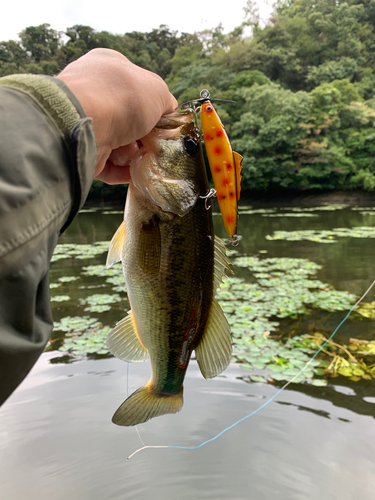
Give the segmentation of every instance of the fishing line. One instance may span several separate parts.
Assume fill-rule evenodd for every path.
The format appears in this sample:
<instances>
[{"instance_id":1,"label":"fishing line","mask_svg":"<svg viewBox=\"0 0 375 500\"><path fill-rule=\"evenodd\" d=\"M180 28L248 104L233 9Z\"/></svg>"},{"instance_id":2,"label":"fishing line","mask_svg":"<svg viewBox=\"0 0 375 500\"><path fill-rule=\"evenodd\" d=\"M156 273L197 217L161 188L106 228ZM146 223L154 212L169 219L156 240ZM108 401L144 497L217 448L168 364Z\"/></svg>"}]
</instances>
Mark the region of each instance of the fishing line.
<instances>
[{"instance_id":1,"label":"fishing line","mask_svg":"<svg viewBox=\"0 0 375 500\"><path fill-rule=\"evenodd\" d=\"M316 357L335 335L340 328L345 322L353 311L366 296L368 294L375 284L375 279L365 293L361 297L352 307L330 336L319 348L311 358L298 373L294 376L263 404L258 408L247 415L243 417L224 429L215 436L195 446L164 445L145 445L136 426L136 428L139 438L143 446L131 454L126 460L130 460L134 455L143 450L148 449L171 449L194 450L198 449L215 440L242 422L256 414L268 405L297 378L303 373ZM128 368L129 370L129 363Z\"/></svg>"}]
</instances>

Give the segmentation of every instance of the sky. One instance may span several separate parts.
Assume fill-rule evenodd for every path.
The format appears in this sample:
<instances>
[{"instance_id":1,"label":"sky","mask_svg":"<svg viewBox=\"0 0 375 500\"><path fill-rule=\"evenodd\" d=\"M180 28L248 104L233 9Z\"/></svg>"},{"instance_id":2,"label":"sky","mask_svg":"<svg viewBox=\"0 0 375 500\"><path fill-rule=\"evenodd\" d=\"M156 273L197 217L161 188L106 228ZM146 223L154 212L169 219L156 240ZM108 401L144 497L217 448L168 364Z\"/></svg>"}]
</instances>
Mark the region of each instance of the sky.
<instances>
[{"instance_id":1,"label":"sky","mask_svg":"<svg viewBox=\"0 0 375 500\"><path fill-rule=\"evenodd\" d=\"M43 23L49 23L53 29L63 31L76 24L87 25L98 31L108 31L115 34L122 34L126 32L137 31L146 32L165 24L172 30L191 33L215 27L222 23L225 32L229 32L241 24L244 18L244 12L243 8L246 4L246 0L232 0L224 2L220 0L192 0L181 2L174 0L105 0L99 4L93 0L60 0L56 1L46 0L14 0L7 3L7 7L0 19L0 41L17 39L17 34L28 26L36 26ZM272 6L267 5L267 0L259 0L259 9L262 17L267 18ZM217 7L224 4L226 7Z\"/></svg>"}]
</instances>

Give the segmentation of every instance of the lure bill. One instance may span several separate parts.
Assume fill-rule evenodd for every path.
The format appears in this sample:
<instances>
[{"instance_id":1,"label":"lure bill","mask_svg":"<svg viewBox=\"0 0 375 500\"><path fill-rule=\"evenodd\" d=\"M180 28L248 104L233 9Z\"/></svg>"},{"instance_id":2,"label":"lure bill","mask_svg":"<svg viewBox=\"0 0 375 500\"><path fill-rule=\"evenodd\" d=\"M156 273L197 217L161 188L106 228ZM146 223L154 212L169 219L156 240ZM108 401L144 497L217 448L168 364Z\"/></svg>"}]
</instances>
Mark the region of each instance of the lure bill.
<instances>
[{"instance_id":1,"label":"lure bill","mask_svg":"<svg viewBox=\"0 0 375 500\"><path fill-rule=\"evenodd\" d=\"M229 237L229 242L233 245L237 245L239 241L237 234L238 210L238 202L240 198L241 186L241 168L242 156L233 151L227 134L218 114L215 109L210 98L210 93L206 90L202 90L200 94L202 98L193 102L201 104L200 108L200 118L203 138L210 169L224 225ZM183 108L191 102L180 105Z\"/></svg>"}]
</instances>

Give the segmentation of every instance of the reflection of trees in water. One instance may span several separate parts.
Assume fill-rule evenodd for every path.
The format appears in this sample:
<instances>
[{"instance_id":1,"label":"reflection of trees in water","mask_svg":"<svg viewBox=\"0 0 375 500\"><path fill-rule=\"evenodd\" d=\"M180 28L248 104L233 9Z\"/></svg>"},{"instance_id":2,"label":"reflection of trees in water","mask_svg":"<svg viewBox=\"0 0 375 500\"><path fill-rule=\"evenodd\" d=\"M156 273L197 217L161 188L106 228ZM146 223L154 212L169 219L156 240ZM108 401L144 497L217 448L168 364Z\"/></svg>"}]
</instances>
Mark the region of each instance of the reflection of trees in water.
<instances>
[{"instance_id":1,"label":"reflection of trees in water","mask_svg":"<svg viewBox=\"0 0 375 500\"><path fill-rule=\"evenodd\" d=\"M339 392L335 389L336 385L330 385L323 388L317 388L307 385L295 384L288 387L289 392L291 390L308 395L308 396L322 400L330 401L334 406L346 409L360 415L370 416L375 419L375 404L365 401L363 397L373 397L374 393L374 380L370 381L362 381L358 384L341 377L339 387L345 387L348 393ZM319 411L303 406L296 405L292 403L279 402L279 404L288 404L296 406L302 410L320 414L329 418L329 413Z\"/></svg>"}]
</instances>

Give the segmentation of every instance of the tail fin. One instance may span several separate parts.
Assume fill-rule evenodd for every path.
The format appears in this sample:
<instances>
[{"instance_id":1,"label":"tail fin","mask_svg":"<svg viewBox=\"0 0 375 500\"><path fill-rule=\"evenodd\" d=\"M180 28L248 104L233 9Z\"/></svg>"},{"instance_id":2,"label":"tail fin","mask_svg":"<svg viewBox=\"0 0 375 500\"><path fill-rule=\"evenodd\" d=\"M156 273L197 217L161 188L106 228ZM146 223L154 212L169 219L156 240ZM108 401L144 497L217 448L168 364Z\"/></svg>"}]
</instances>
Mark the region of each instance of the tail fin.
<instances>
[{"instance_id":1,"label":"tail fin","mask_svg":"<svg viewBox=\"0 0 375 500\"><path fill-rule=\"evenodd\" d=\"M165 395L155 392L152 387L147 384L136 391L122 403L113 416L112 422L118 425L125 426L131 426L143 423L154 417L170 413L176 413L180 411L183 405L183 387L179 393L171 395Z\"/></svg>"}]
</instances>

